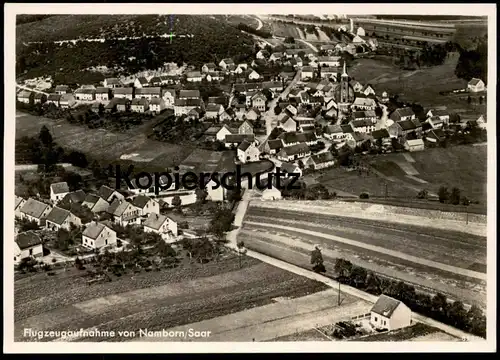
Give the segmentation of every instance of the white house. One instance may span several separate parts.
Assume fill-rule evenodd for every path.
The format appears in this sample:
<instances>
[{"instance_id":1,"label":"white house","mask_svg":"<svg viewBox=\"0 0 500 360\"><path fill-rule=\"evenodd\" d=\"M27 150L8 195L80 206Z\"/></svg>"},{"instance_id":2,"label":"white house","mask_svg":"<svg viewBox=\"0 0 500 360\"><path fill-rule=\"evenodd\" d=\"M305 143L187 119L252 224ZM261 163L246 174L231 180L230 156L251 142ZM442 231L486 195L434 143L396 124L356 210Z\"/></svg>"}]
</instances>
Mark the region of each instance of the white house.
<instances>
[{"instance_id":1,"label":"white house","mask_svg":"<svg viewBox=\"0 0 500 360\"><path fill-rule=\"evenodd\" d=\"M262 200L279 200L282 198L281 191L276 188L277 187L272 186L271 189L265 189L262 193Z\"/></svg>"},{"instance_id":2,"label":"white house","mask_svg":"<svg viewBox=\"0 0 500 360\"><path fill-rule=\"evenodd\" d=\"M252 80L256 80L260 78L260 76L254 69L248 76L249 79Z\"/></svg>"},{"instance_id":3,"label":"white house","mask_svg":"<svg viewBox=\"0 0 500 360\"><path fill-rule=\"evenodd\" d=\"M416 139L412 140L406 140L404 144L404 148L408 151L412 152L416 151L420 151L424 150L425 147L424 142L422 139Z\"/></svg>"},{"instance_id":4,"label":"white house","mask_svg":"<svg viewBox=\"0 0 500 360\"><path fill-rule=\"evenodd\" d=\"M308 79L312 79L314 75L314 70L312 67L308 66L304 66L302 69L301 76L301 80Z\"/></svg>"},{"instance_id":5,"label":"white house","mask_svg":"<svg viewBox=\"0 0 500 360\"><path fill-rule=\"evenodd\" d=\"M62 228L69 231L72 223L76 226L81 226L82 222L80 218L73 214L69 211L58 207L54 207L48 215L46 219L46 228L49 230L56 231Z\"/></svg>"},{"instance_id":6,"label":"white house","mask_svg":"<svg viewBox=\"0 0 500 360\"><path fill-rule=\"evenodd\" d=\"M56 203L64 198L70 191L67 183L65 182L57 182L59 183L54 183L50 185L50 200L54 203Z\"/></svg>"},{"instance_id":7,"label":"white house","mask_svg":"<svg viewBox=\"0 0 500 360\"><path fill-rule=\"evenodd\" d=\"M62 108L69 108L73 107L76 103L75 97L71 94L62 94L60 99L59 100L59 106Z\"/></svg>"},{"instance_id":8,"label":"white house","mask_svg":"<svg viewBox=\"0 0 500 360\"><path fill-rule=\"evenodd\" d=\"M187 76L186 80L189 82L201 82L203 78L203 76L201 72L199 71L191 71L193 72L189 72L185 75Z\"/></svg>"},{"instance_id":9,"label":"white house","mask_svg":"<svg viewBox=\"0 0 500 360\"><path fill-rule=\"evenodd\" d=\"M480 79L476 78L473 78L468 82L467 89L472 92L480 92L485 90L485 86L484 82Z\"/></svg>"},{"instance_id":10,"label":"white house","mask_svg":"<svg viewBox=\"0 0 500 360\"><path fill-rule=\"evenodd\" d=\"M115 199L124 199L125 197L117 191L105 185L102 185L99 190L98 193L99 196L108 202L112 202Z\"/></svg>"},{"instance_id":11,"label":"white house","mask_svg":"<svg viewBox=\"0 0 500 360\"><path fill-rule=\"evenodd\" d=\"M21 213L20 211L26 202L27 201L23 198L18 196L15 196L15 216L17 217L21 217Z\"/></svg>"},{"instance_id":12,"label":"white house","mask_svg":"<svg viewBox=\"0 0 500 360\"><path fill-rule=\"evenodd\" d=\"M112 91L114 98L124 98L130 100L132 100L134 97L134 89L130 87L124 88L126 87L122 88L116 88Z\"/></svg>"},{"instance_id":13,"label":"white house","mask_svg":"<svg viewBox=\"0 0 500 360\"><path fill-rule=\"evenodd\" d=\"M51 206L39 201L32 198L29 198L20 210L20 217L29 221L35 221L39 225L43 225L42 220L47 216L51 209Z\"/></svg>"},{"instance_id":14,"label":"white house","mask_svg":"<svg viewBox=\"0 0 500 360\"><path fill-rule=\"evenodd\" d=\"M160 98L162 95L161 87L149 87L147 88L140 88L135 90L135 94L134 98L144 98L150 100L154 98Z\"/></svg>"},{"instance_id":15,"label":"white house","mask_svg":"<svg viewBox=\"0 0 500 360\"><path fill-rule=\"evenodd\" d=\"M237 150L237 154L238 158L241 163L254 162L259 160L260 152L258 149L254 144L249 142L245 140L238 146Z\"/></svg>"},{"instance_id":16,"label":"white house","mask_svg":"<svg viewBox=\"0 0 500 360\"><path fill-rule=\"evenodd\" d=\"M162 91L162 97L164 101L166 109L167 108L173 108L175 103L176 96L176 92L175 89L165 89L163 90Z\"/></svg>"},{"instance_id":17,"label":"white house","mask_svg":"<svg viewBox=\"0 0 500 360\"><path fill-rule=\"evenodd\" d=\"M82 246L92 249L99 249L106 246L110 246L116 244L117 241L116 232L106 225L104 224L93 221L86 227L82 234Z\"/></svg>"},{"instance_id":18,"label":"white house","mask_svg":"<svg viewBox=\"0 0 500 360\"><path fill-rule=\"evenodd\" d=\"M385 295L380 295L377 301L372 308L370 312L370 324L377 328L384 328L390 331L410 326L411 324L412 312L405 304L400 301Z\"/></svg>"},{"instance_id":19,"label":"white house","mask_svg":"<svg viewBox=\"0 0 500 360\"><path fill-rule=\"evenodd\" d=\"M165 101L161 98L154 98L150 100L149 105L149 110L158 114L166 108L165 103Z\"/></svg>"},{"instance_id":20,"label":"white house","mask_svg":"<svg viewBox=\"0 0 500 360\"><path fill-rule=\"evenodd\" d=\"M98 101L109 101L110 99L110 89L106 87L98 87L95 91L95 99Z\"/></svg>"},{"instance_id":21,"label":"white house","mask_svg":"<svg viewBox=\"0 0 500 360\"><path fill-rule=\"evenodd\" d=\"M355 110L373 110L377 107L375 100L371 98L356 97L354 101L351 105L351 108Z\"/></svg>"},{"instance_id":22,"label":"white house","mask_svg":"<svg viewBox=\"0 0 500 360\"><path fill-rule=\"evenodd\" d=\"M361 37L365 36L365 31L362 27L358 27L356 32L356 36L357 35Z\"/></svg>"},{"instance_id":23,"label":"white house","mask_svg":"<svg viewBox=\"0 0 500 360\"><path fill-rule=\"evenodd\" d=\"M223 125L216 134L216 136L215 136L218 141L224 142L226 138L226 134L227 135L233 134L227 125Z\"/></svg>"},{"instance_id":24,"label":"white house","mask_svg":"<svg viewBox=\"0 0 500 360\"><path fill-rule=\"evenodd\" d=\"M113 216L114 222L124 226L133 223L137 223L139 218L141 215L142 210L131 203L125 200L114 200L110 205L106 211Z\"/></svg>"},{"instance_id":25,"label":"white house","mask_svg":"<svg viewBox=\"0 0 500 360\"><path fill-rule=\"evenodd\" d=\"M109 88L113 88L122 87L123 85L121 81L119 79L115 78L108 78L104 80L104 87Z\"/></svg>"},{"instance_id":26,"label":"white house","mask_svg":"<svg viewBox=\"0 0 500 360\"><path fill-rule=\"evenodd\" d=\"M311 152L309 146L304 143L300 143L298 144L282 148L278 154L277 153L277 158L282 161L292 161L305 157L310 156Z\"/></svg>"},{"instance_id":27,"label":"white house","mask_svg":"<svg viewBox=\"0 0 500 360\"><path fill-rule=\"evenodd\" d=\"M19 263L22 259L26 258L35 257L39 257L43 256L43 247L41 239L38 235L31 231L27 231L19 234L16 238L14 248L14 262Z\"/></svg>"},{"instance_id":28,"label":"white house","mask_svg":"<svg viewBox=\"0 0 500 360\"><path fill-rule=\"evenodd\" d=\"M437 109L430 109L426 114L427 118L431 118L435 116L439 117L445 124L448 124L449 123L450 115L448 111L447 110Z\"/></svg>"},{"instance_id":29,"label":"white house","mask_svg":"<svg viewBox=\"0 0 500 360\"><path fill-rule=\"evenodd\" d=\"M130 109L132 110L130 111L136 112L143 113L149 110L149 102L147 99L143 98L136 98L132 100Z\"/></svg>"},{"instance_id":30,"label":"white house","mask_svg":"<svg viewBox=\"0 0 500 360\"><path fill-rule=\"evenodd\" d=\"M235 65L234 61L230 58L225 58L220 61L219 66L220 67L225 70L230 66L233 65Z\"/></svg>"},{"instance_id":31,"label":"white house","mask_svg":"<svg viewBox=\"0 0 500 360\"><path fill-rule=\"evenodd\" d=\"M340 56L319 56L317 60L317 62L321 67L325 66L334 67L339 67L341 58Z\"/></svg>"},{"instance_id":32,"label":"white house","mask_svg":"<svg viewBox=\"0 0 500 360\"><path fill-rule=\"evenodd\" d=\"M149 198L148 196L140 195L138 196L137 196L132 199L132 203L135 207L139 209L139 215L144 216L144 215L148 215L154 213L159 214L160 210L159 203L153 199Z\"/></svg>"},{"instance_id":33,"label":"white house","mask_svg":"<svg viewBox=\"0 0 500 360\"><path fill-rule=\"evenodd\" d=\"M311 156L305 163L306 167L312 168L315 170L317 170L333 166L335 163L335 159L332 153L328 151L315 155Z\"/></svg>"},{"instance_id":34,"label":"white house","mask_svg":"<svg viewBox=\"0 0 500 360\"><path fill-rule=\"evenodd\" d=\"M99 196L92 194L88 194L85 198L81 206L85 206L89 208L93 213L97 213L105 211L109 206L109 202L108 202Z\"/></svg>"},{"instance_id":35,"label":"white house","mask_svg":"<svg viewBox=\"0 0 500 360\"><path fill-rule=\"evenodd\" d=\"M207 199L207 200L216 201L223 201L224 199L224 188L218 184L212 179L206 184L205 188L208 194Z\"/></svg>"},{"instance_id":36,"label":"white house","mask_svg":"<svg viewBox=\"0 0 500 360\"><path fill-rule=\"evenodd\" d=\"M94 89L90 89L80 88L75 91L75 96L76 100L89 101L93 101L95 97L95 94L96 90Z\"/></svg>"},{"instance_id":37,"label":"white house","mask_svg":"<svg viewBox=\"0 0 500 360\"><path fill-rule=\"evenodd\" d=\"M156 213L151 213L147 219L143 224L145 233L155 233L159 235L163 238L178 237L178 227L176 222L168 217L164 215Z\"/></svg>"},{"instance_id":38,"label":"white house","mask_svg":"<svg viewBox=\"0 0 500 360\"><path fill-rule=\"evenodd\" d=\"M205 115L207 119L217 119L218 116L222 115L223 111L224 113L224 108L222 105L218 104L208 104L206 108L206 111Z\"/></svg>"}]
</instances>

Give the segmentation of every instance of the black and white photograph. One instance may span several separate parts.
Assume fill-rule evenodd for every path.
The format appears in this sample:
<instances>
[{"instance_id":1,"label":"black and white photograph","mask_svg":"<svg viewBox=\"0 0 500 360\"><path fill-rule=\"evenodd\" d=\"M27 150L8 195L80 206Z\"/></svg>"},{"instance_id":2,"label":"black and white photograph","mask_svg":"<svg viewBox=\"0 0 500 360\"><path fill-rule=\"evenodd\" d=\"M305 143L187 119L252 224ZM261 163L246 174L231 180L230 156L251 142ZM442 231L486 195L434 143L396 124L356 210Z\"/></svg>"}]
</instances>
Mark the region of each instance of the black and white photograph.
<instances>
[{"instance_id":1,"label":"black and white photograph","mask_svg":"<svg viewBox=\"0 0 500 360\"><path fill-rule=\"evenodd\" d=\"M251 352L496 351L496 6L491 4L280 4L17 4L5 4L5 18L4 269L4 351L21 352Z\"/></svg>"}]
</instances>

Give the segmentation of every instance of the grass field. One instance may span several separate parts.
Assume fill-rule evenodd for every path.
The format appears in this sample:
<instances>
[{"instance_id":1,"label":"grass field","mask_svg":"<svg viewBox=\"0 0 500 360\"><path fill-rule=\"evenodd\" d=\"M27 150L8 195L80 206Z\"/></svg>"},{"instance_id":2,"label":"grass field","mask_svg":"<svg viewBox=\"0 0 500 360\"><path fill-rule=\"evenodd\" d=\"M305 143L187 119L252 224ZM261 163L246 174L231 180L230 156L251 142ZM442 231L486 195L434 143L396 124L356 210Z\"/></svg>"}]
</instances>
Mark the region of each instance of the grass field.
<instances>
[{"instance_id":1,"label":"grass field","mask_svg":"<svg viewBox=\"0 0 500 360\"><path fill-rule=\"evenodd\" d=\"M478 200L481 204L486 204L487 200L487 147L483 146L463 146L427 149L422 152L414 152L409 155L416 161L410 164L416 169L418 173L416 177L428 182L428 184L420 184L420 188L426 188L430 191L437 192L440 186L447 186L450 191L452 187L458 187L461 191L462 195L466 196L470 199ZM377 170L388 176L398 178L405 182L411 181L406 174L397 164L397 162L405 161L404 157L400 154L386 154L373 159L372 164Z\"/></svg>"},{"instance_id":2,"label":"grass field","mask_svg":"<svg viewBox=\"0 0 500 360\"><path fill-rule=\"evenodd\" d=\"M356 60L349 71L349 75L364 84L369 83L374 86L378 94L386 91L390 94L398 94L401 100L420 103L423 107L440 106L446 106L451 111L463 114L480 114L485 112L486 106L482 105L472 106L467 104L467 102L453 96L444 96L439 94L440 91L447 91L466 88L467 82L463 79L457 78L454 73L458 59L458 53L451 53L449 58L445 60L443 65L411 71L400 69L392 60L384 57L371 59L364 58Z\"/></svg>"},{"instance_id":3,"label":"grass field","mask_svg":"<svg viewBox=\"0 0 500 360\"><path fill-rule=\"evenodd\" d=\"M440 330L427 325L422 323L417 323L413 325L402 329L393 331L386 333L373 334L368 336L352 340L354 341L373 342L371 341L382 342L407 341L415 338L432 334L436 333L440 333Z\"/></svg>"},{"instance_id":4,"label":"grass field","mask_svg":"<svg viewBox=\"0 0 500 360\"><path fill-rule=\"evenodd\" d=\"M83 276L85 272L72 269L48 278L45 274L37 274L15 282L15 336L17 341L27 341L22 336L23 329L27 327L38 330L50 329L73 330L97 326L101 330L132 330L141 328L160 329L187 324L271 303L273 298L282 297L294 298L326 289L325 285L293 274L246 257L242 259L242 269L235 255L217 262L206 264L184 264L174 269L125 275L110 282L89 286ZM107 339L91 339L97 341Z\"/></svg>"},{"instance_id":5,"label":"grass field","mask_svg":"<svg viewBox=\"0 0 500 360\"><path fill-rule=\"evenodd\" d=\"M272 341L276 342L277 341L293 341L291 342L300 341L332 341L326 337L327 336L321 334L318 330L314 329L310 330L293 334L273 339Z\"/></svg>"}]
</instances>

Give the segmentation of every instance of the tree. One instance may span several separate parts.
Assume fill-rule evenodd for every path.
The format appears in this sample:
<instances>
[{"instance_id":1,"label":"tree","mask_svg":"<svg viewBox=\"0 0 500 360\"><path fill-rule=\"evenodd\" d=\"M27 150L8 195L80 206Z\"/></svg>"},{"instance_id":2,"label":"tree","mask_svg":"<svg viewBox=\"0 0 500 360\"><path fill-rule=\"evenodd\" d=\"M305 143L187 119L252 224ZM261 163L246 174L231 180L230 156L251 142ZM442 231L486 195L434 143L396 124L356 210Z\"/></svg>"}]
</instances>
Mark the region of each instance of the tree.
<instances>
[{"instance_id":1,"label":"tree","mask_svg":"<svg viewBox=\"0 0 500 360\"><path fill-rule=\"evenodd\" d=\"M454 187L455 188L452 188L449 198L451 204L456 205L460 204L460 191L458 188Z\"/></svg>"},{"instance_id":2,"label":"tree","mask_svg":"<svg viewBox=\"0 0 500 360\"><path fill-rule=\"evenodd\" d=\"M72 151L68 156L68 161L73 165L78 167L85 168L88 166L88 162L86 158L85 154L82 153L77 151Z\"/></svg>"},{"instance_id":3,"label":"tree","mask_svg":"<svg viewBox=\"0 0 500 360\"><path fill-rule=\"evenodd\" d=\"M361 288L365 286L366 284L367 277L368 275L366 269L363 268L358 266L354 266L352 270L351 279L351 283L353 283L356 288Z\"/></svg>"},{"instance_id":4,"label":"tree","mask_svg":"<svg viewBox=\"0 0 500 360\"><path fill-rule=\"evenodd\" d=\"M342 258L338 258L336 261L334 269L336 274L340 281L345 282L350 278L353 266L351 262Z\"/></svg>"},{"instance_id":5,"label":"tree","mask_svg":"<svg viewBox=\"0 0 500 360\"><path fill-rule=\"evenodd\" d=\"M420 199L427 199L428 197L428 191L425 189L421 190L417 195L417 198Z\"/></svg>"},{"instance_id":6,"label":"tree","mask_svg":"<svg viewBox=\"0 0 500 360\"><path fill-rule=\"evenodd\" d=\"M442 318L446 313L448 306L447 297L441 293L437 293L437 294L433 296L431 303L431 308L434 314L438 316L438 318Z\"/></svg>"},{"instance_id":7,"label":"tree","mask_svg":"<svg viewBox=\"0 0 500 360\"><path fill-rule=\"evenodd\" d=\"M438 191L438 197L440 202L442 203L446 203L449 199L450 195L447 188L445 186L441 186Z\"/></svg>"},{"instance_id":8,"label":"tree","mask_svg":"<svg viewBox=\"0 0 500 360\"><path fill-rule=\"evenodd\" d=\"M19 229L19 232L23 232L33 230L39 230L40 228L37 222L33 220L31 221L27 219L22 219L16 216L15 221L16 225Z\"/></svg>"},{"instance_id":9,"label":"tree","mask_svg":"<svg viewBox=\"0 0 500 360\"><path fill-rule=\"evenodd\" d=\"M276 105L274 109L274 113L275 115L279 115L282 111L282 108L278 105Z\"/></svg>"},{"instance_id":10,"label":"tree","mask_svg":"<svg viewBox=\"0 0 500 360\"><path fill-rule=\"evenodd\" d=\"M177 209L179 209L181 208L182 200L179 195L175 195L172 200L172 206Z\"/></svg>"},{"instance_id":11,"label":"tree","mask_svg":"<svg viewBox=\"0 0 500 360\"><path fill-rule=\"evenodd\" d=\"M382 117L383 115L383 111L381 107L379 106L378 105L375 109L375 113L378 118Z\"/></svg>"},{"instance_id":12,"label":"tree","mask_svg":"<svg viewBox=\"0 0 500 360\"><path fill-rule=\"evenodd\" d=\"M157 243L155 247L156 250L158 255L162 258L162 260L166 261L170 263L174 261L176 256L177 255L175 250L173 249L171 245L162 240L164 239L160 239Z\"/></svg>"},{"instance_id":13,"label":"tree","mask_svg":"<svg viewBox=\"0 0 500 360\"><path fill-rule=\"evenodd\" d=\"M310 261L313 266L313 271L317 272L318 273L322 273L326 272L322 255L321 250L319 247L315 247L315 248L311 253L311 257Z\"/></svg>"},{"instance_id":14,"label":"tree","mask_svg":"<svg viewBox=\"0 0 500 360\"><path fill-rule=\"evenodd\" d=\"M195 190L196 200L196 201L200 203L204 203L205 202L208 195L208 193L206 189L202 189L198 188Z\"/></svg>"},{"instance_id":15,"label":"tree","mask_svg":"<svg viewBox=\"0 0 500 360\"><path fill-rule=\"evenodd\" d=\"M382 291L381 288L381 282L379 278L374 274L371 271L369 274L368 272L365 282L365 287L366 291L372 294L379 295L380 295Z\"/></svg>"},{"instance_id":16,"label":"tree","mask_svg":"<svg viewBox=\"0 0 500 360\"><path fill-rule=\"evenodd\" d=\"M468 104L471 104L472 100L471 96L468 96L467 101Z\"/></svg>"},{"instance_id":17,"label":"tree","mask_svg":"<svg viewBox=\"0 0 500 360\"><path fill-rule=\"evenodd\" d=\"M455 301L449 307L447 312L447 316L452 326L457 327L455 328L463 329L465 324L467 323L467 312L464 308L463 303L460 301Z\"/></svg>"},{"instance_id":18,"label":"tree","mask_svg":"<svg viewBox=\"0 0 500 360\"><path fill-rule=\"evenodd\" d=\"M43 146L48 147L46 148L51 148L54 144L52 136L47 126L43 125L39 133L39 139Z\"/></svg>"},{"instance_id":19,"label":"tree","mask_svg":"<svg viewBox=\"0 0 500 360\"><path fill-rule=\"evenodd\" d=\"M286 37L284 41L286 43L291 43L291 44L295 43L295 41L293 37L291 36L287 37Z\"/></svg>"}]
</instances>

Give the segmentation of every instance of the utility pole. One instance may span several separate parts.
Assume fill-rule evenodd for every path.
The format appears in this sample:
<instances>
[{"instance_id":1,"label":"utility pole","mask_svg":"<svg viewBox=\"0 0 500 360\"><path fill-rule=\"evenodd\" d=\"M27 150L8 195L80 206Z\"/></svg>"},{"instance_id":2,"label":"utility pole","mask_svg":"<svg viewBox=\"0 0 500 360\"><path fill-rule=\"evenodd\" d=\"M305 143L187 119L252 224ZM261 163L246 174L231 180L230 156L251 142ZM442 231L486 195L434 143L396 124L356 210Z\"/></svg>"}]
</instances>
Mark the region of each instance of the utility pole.
<instances>
[{"instance_id":1,"label":"utility pole","mask_svg":"<svg viewBox=\"0 0 500 360\"><path fill-rule=\"evenodd\" d=\"M338 283L339 286L338 291L338 305L339 307L341 302L340 299L340 280Z\"/></svg>"},{"instance_id":2,"label":"utility pole","mask_svg":"<svg viewBox=\"0 0 500 360\"><path fill-rule=\"evenodd\" d=\"M385 198L387 201L388 193L388 185L386 181L385 183Z\"/></svg>"},{"instance_id":3,"label":"utility pole","mask_svg":"<svg viewBox=\"0 0 500 360\"><path fill-rule=\"evenodd\" d=\"M466 225L468 225L468 209L466 204Z\"/></svg>"}]
</instances>

